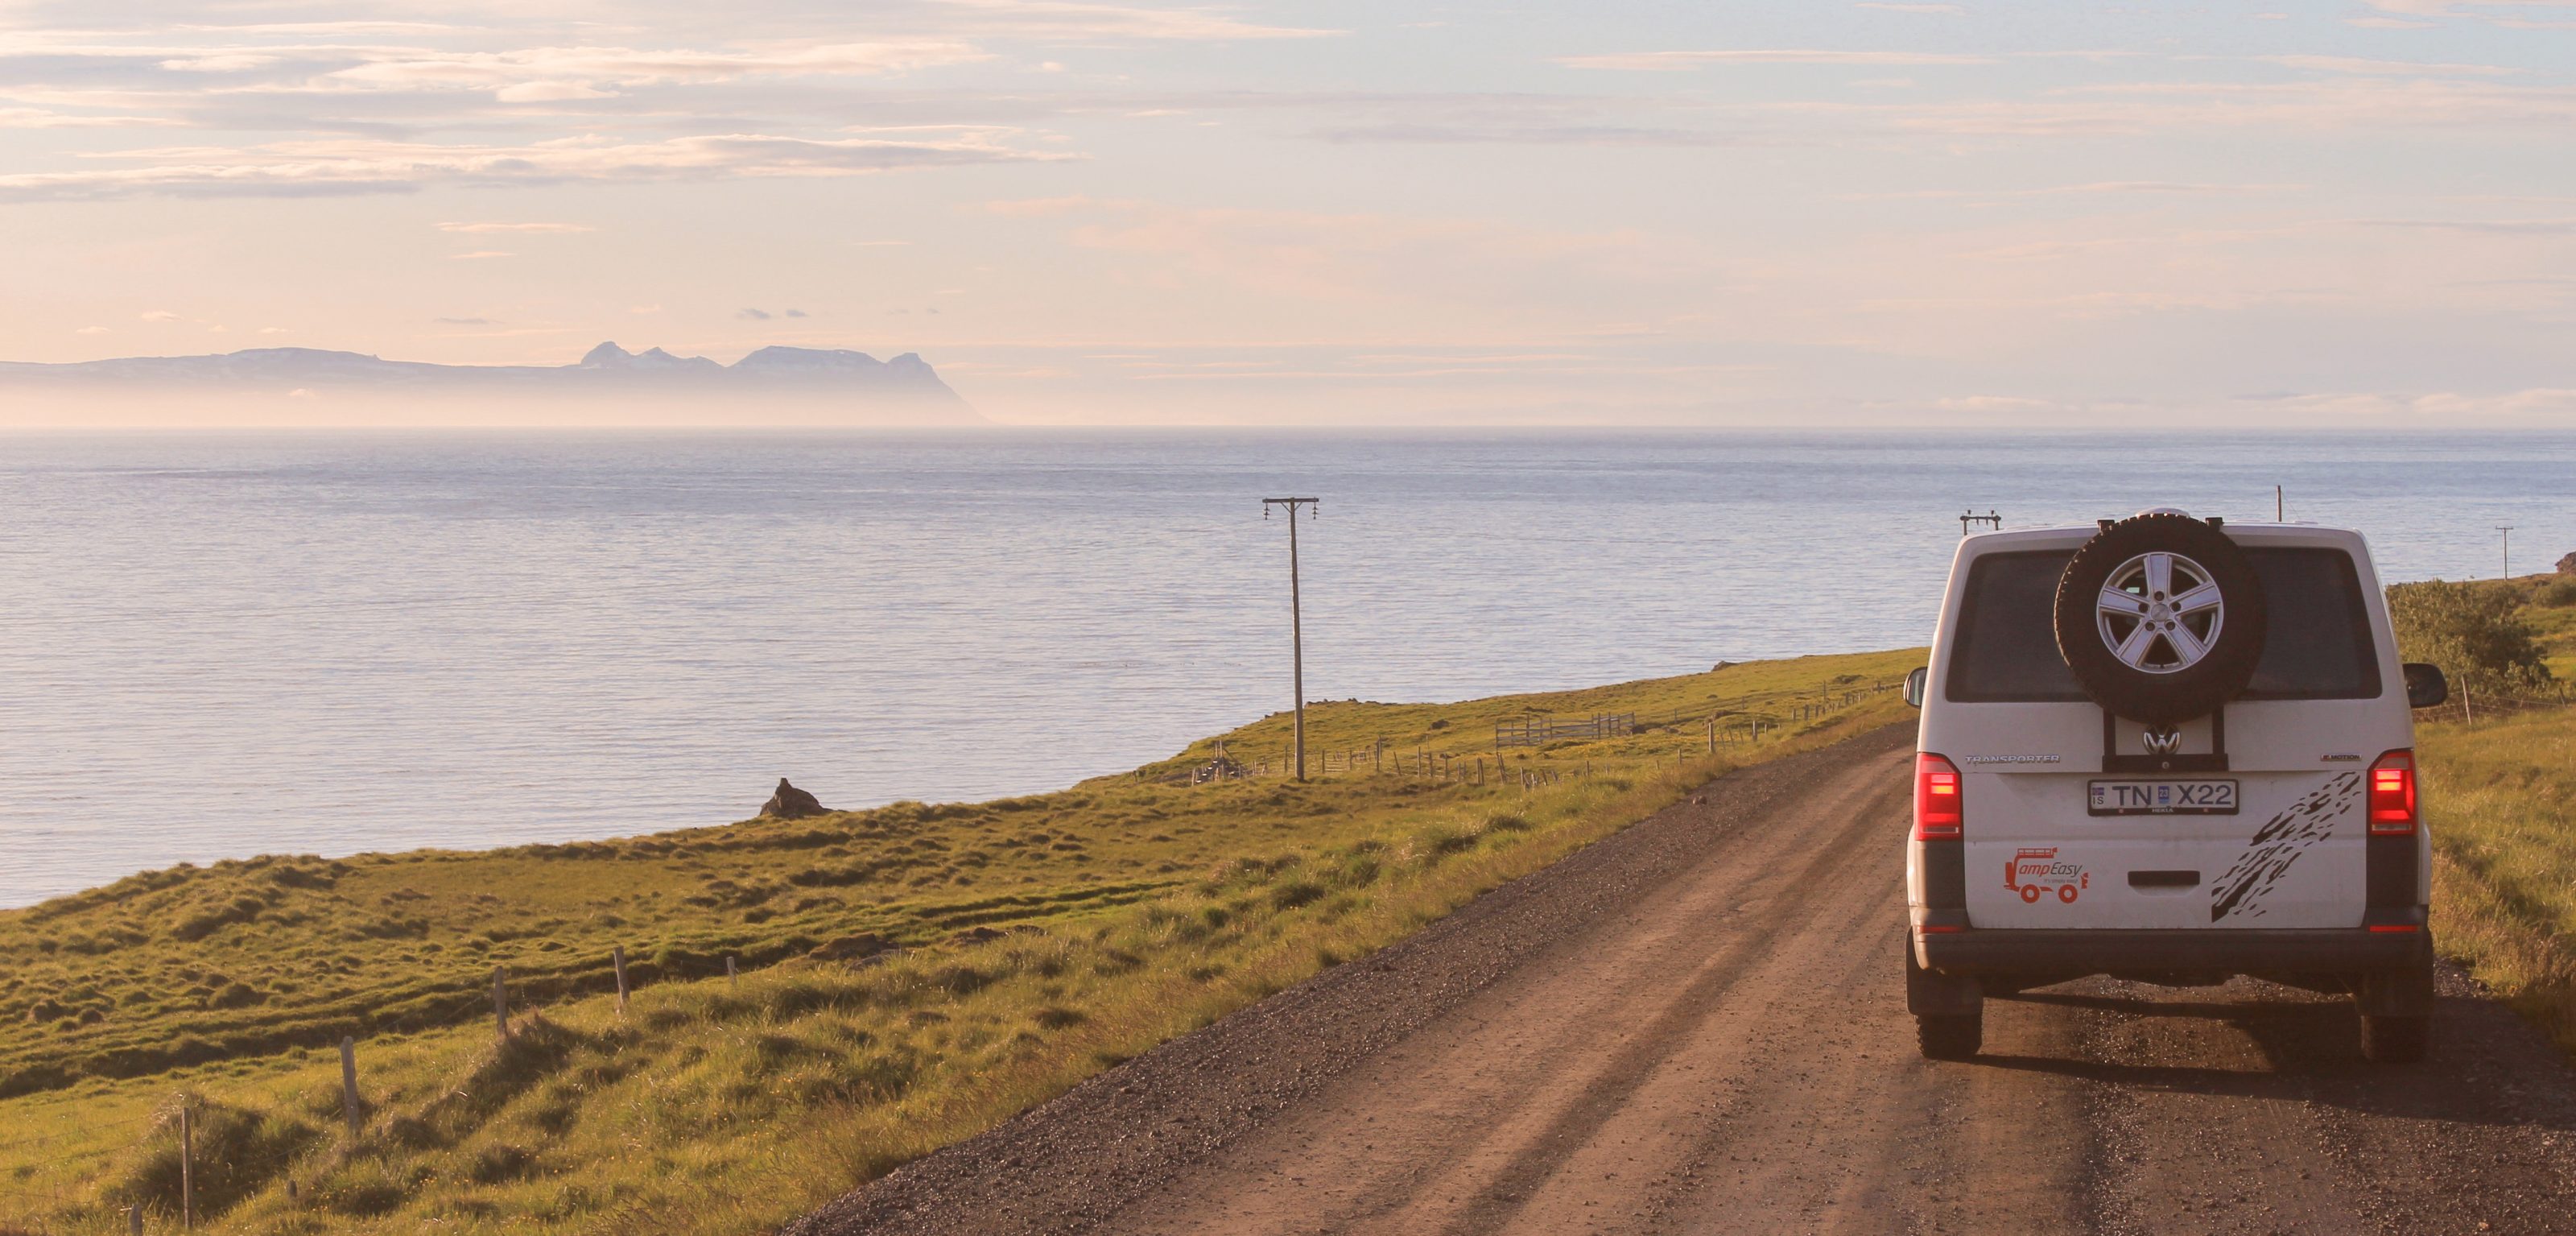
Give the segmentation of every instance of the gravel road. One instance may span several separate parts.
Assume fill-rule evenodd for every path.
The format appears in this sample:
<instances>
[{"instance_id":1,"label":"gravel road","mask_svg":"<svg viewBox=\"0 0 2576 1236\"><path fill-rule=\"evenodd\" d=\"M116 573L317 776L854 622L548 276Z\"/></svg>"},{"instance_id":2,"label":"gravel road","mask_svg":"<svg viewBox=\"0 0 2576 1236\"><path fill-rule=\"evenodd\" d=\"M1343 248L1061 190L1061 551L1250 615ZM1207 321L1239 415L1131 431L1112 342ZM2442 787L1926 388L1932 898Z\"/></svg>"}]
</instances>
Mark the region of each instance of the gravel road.
<instances>
[{"instance_id":1,"label":"gravel road","mask_svg":"<svg viewBox=\"0 0 2576 1236\"><path fill-rule=\"evenodd\" d=\"M2096 978L1988 1002L1985 1054L1961 1064L1918 1059L1901 992L1901 840L1909 808L1910 728L1893 728L1714 781L1690 801L1478 902L1378 956L1349 964L1105 1073L1041 1108L857 1190L787 1229L798 1236L867 1233L1538 1233L1780 1231L1931 1232L2576 1232L2576 1075L2541 1037L2454 972L2443 972L2433 1060L2418 1067L2371 1066L2359 1058L2350 1003L2250 981L2182 991Z\"/></svg>"}]
</instances>

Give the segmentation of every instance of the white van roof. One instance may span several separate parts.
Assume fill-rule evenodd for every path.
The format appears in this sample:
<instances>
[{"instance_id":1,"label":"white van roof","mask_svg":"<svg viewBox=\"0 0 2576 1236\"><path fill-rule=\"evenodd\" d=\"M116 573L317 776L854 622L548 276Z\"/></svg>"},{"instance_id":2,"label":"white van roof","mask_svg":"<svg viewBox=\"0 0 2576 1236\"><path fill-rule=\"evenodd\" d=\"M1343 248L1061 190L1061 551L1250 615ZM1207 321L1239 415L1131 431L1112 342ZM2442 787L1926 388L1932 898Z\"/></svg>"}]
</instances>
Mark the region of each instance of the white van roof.
<instances>
[{"instance_id":1,"label":"white van roof","mask_svg":"<svg viewBox=\"0 0 2576 1236\"><path fill-rule=\"evenodd\" d=\"M2330 546L2367 553L2366 539L2356 530L2303 522L2226 522L2222 528L2238 541L2257 541L2288 546ZM1961 555L2021 549L2051 549L2076 547L2100 532L2099 525L2090 524L1976 533L1962 538Z\"/></svg>"}]
</instances>

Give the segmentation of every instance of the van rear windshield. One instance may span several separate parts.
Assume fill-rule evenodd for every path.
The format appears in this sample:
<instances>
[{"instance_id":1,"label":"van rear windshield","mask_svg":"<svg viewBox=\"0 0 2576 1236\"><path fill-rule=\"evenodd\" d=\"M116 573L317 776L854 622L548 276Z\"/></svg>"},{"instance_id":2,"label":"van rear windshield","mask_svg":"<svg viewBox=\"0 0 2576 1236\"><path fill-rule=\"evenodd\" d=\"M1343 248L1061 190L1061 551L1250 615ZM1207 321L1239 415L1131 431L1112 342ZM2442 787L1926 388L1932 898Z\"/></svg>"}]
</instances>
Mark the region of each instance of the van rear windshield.
<instances>
[{"instance_id":1,"label":"van rear windshield","mask_svg":"<svg viewBox=\"0 0 2576 1236\"><path fill-rule=\"evenodd\" d=\"M2262 584L2269 614L2266 644L2244 699L2320 699L2375 698L2382 692L2376 654L2357 574L2349 554L2329 548L2246 548L2245 553ZM2086 698L2057 650L2053 630L2053 595L2072 551L1987 554L1972 563L1944 696L1952 702L2024 702L2081 701Z\"/></svg>"}]
</instances>

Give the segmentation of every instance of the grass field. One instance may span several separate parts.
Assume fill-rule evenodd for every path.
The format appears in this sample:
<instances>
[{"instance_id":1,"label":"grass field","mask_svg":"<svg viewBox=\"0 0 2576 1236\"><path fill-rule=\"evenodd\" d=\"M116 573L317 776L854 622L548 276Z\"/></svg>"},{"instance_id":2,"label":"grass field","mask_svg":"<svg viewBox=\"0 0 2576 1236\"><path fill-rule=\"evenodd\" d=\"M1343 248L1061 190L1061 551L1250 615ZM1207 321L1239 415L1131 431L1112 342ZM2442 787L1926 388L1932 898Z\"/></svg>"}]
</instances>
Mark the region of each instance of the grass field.
<instances>
[{"instance_id":1,"label":"grass field","mask_svg":"<svg viewBox=\"0 0 2576 1236\"><path fill-rule=\"evenodd\" d=\"M2572 1052L2576 1054L2576 709L2558 707L2480 721L2475 727L2452 723L2419 727L2418 742L2425 770L2426 820L2435 844L2435 927L2439 945Z\"/></svg>"},{"instance_id":2,"label":"grass field","mask_svg":"<svg viewBox=\"0 0 2576 1236\"><path fill-rule=\"evenodd\" d=\"M1921 660L1920 650L1751 664L1679 678L1445 705L1327 704L1309 708L1310 749L1386 751L1303 785L1276 777L1193 785L1163 781L1217 755L1280 752L1289 722L1275 715L1143 769L1050 794L978 804L902 804L796 822L762 821L571 846L244 861L153 873L0 917L0 1084L0 1230L122 1231L121 1208L140 1204L160 1231L176 1219L178 1108L190 1111L200 1226L216 1231L763 1230L903 1161L1041 1101L1099 1069L1402 935L1651 812L1716 772L1911 715L1888 685ZM1701 723L1494 754L1496 723L1610 712L1766 720L1766 740L1710 752ZM358 1039L364 1125L344 1131L337 1041ZM504 966L518 1014L508 1041L493 1034L488 986ZM636 995L622 1015L610 993L609 949L624 947ZM1482 777L1426 776L1415 754L1439 768L1483 768Z\"/></svg>"},{"instance_id":3,"label":"grass field","mask_svg":"<svg viewBox=\"0 0 2576 1236\"><path fill-rule=\"evenodd\" d=\"M2522 612L2531 625L2552 674L2559 682L2576 682L2576 580L2562 575L2530 579L2532 601Z\"/></svg>"}]
</instances>

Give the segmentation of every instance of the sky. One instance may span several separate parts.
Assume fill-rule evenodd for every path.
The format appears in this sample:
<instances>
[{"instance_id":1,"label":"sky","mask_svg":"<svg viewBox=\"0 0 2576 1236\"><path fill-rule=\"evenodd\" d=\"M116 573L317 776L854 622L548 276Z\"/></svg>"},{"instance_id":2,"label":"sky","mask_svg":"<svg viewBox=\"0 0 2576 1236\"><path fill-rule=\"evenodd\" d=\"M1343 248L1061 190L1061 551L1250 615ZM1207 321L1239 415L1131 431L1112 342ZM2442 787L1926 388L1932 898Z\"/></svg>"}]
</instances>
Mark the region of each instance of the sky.
<instances>
[{"instance_id":1,"label":"sky","mask_svg":"<svg viewBox=\"0 0 2576 1236\"><path fill-rule=\"evenodd\" d=\"M0 0L0 360L62 361L293 345L453 363L570 363L600 340L729 360L769 343L920 353L988 417L1014 424L1419 425L2035 425L2140 430L2216 425L2567 427L2576 413L2576 3L2367 0L2224 4L1726 2L1153 4L1054 0L335 0Z\"/></svg>"}]
</instances>

